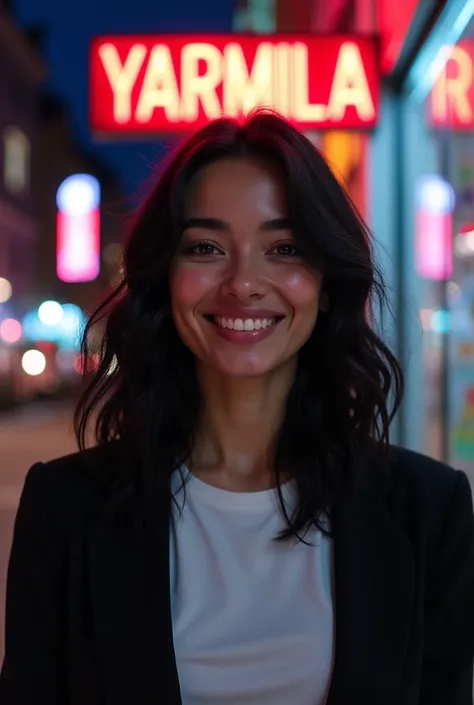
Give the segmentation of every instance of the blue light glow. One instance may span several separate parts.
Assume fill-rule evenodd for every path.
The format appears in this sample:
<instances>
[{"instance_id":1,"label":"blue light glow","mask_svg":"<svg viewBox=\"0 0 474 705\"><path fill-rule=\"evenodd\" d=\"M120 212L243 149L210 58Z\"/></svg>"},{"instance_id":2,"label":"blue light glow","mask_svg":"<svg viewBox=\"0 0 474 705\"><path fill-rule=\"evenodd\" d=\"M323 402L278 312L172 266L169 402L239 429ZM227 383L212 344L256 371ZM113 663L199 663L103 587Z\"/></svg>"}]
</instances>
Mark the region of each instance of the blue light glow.
<instances>
[{"instance_id":1,"label":"blue light glow","mask_svg":"<svg viewBox=\"0 0 474 705\"><path fill-rule=\"evenodd\" d=\"M450 50L459 40L474 14L474 0L448 0L440 15L436 24L412 65L407 78L406 86L411 97L420 103L425 100L437 78L443 69L450 54Z\"/></svg>"},{"instance_id":2,"label":"blue light glow","mask_svg":"<svg viewBox=\"0 0 474 705\"><path fill-rule=\"evenodd\" d=\"M59 347L67 349L77 349L79 344L80 337L86 323L86 316L79 307L73 304L64 304L62 307L63 315L61 321L53 325L45 323L39 318L37 310L31 311L24 316L22 323L24 337L32 342L39 341L47 341L57 343Z\"/></svg>"},{"instance_id":3,"label":"blue light glow","mask_svg":"<svg viewBox=\"0 0 474 705\"><path fill-rule=\"evenodd\" d=\"M451 184L438 175L426 175L419 180L417 187L417 207L430 213L447 214L453 211L455 203L455 194Z\"/></svg>"},{"instance_id":4,"label":"blue light glow","mask_svg":"<svg viewBox=\"0 0 474 705\"><path fill-rule=\"evenodd\" d=\"M72 215L79 215L87 213L99 207L100 203L100 185L98 180L93 176L89 174L75 174L68 177L62 182L57 191L56 199L58 209L64 213Z\"/></svg>"},{"instance_id":5,"label":"blue light glow","mask_svg":"<svg viewBox=\"0 0 474 705\"><path fill-rule=\"evenodd\" d=\"M433 331L441 335L446 334L450 331L451 323L451 319L449 311L443 310L435 310L431 318L431 327Z\"/></svg>"}]
</instances>

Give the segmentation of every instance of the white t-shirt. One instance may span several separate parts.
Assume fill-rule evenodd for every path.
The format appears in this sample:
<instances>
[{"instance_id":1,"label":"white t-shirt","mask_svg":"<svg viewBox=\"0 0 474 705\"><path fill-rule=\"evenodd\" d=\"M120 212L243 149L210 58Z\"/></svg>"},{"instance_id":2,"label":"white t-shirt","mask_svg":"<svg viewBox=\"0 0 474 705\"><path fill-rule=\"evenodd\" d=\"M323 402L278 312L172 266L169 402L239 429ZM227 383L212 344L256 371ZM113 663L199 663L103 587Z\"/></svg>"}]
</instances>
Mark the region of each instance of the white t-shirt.
<instances>
[{"instance_id":1,"label":"white t-shirt","mask_svg":"<svg viewBox=\"0 0 474 705\"><path fill-rule=\"evenodd\" d=\"M183 705L325 705L333 666L334 628L332 589L332 540L314 529L304 536L310 546L294 541L280 543L273 540L284 525L276 490L247 493L238 493L214 488L184 470L188 478L183 492L181 472L174 475L174 491L181 513L174 506L170 549L171 600L174 644ZM296 489L289 483L282 488L290 510Z\"/></svg>"}]
</instances>

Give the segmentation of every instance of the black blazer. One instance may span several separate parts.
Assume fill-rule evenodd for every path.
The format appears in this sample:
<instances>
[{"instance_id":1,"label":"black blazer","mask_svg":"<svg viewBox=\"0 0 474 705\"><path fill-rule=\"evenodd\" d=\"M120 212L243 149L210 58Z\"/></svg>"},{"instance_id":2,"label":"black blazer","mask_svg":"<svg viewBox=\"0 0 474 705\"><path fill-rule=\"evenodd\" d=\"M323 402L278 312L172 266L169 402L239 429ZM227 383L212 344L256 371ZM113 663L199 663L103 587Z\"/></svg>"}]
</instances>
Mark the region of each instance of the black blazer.
<instances>
[{"instance_id":1,"label":"black blazer","mask_svg":"<svg viewBox=\"0 0 474 705\"><path fill-rule=\"evenodd\" d=\"M28 473L17 517L8 575L6 622L6 654L0 679L0 705L180 705L180 691L173 648L169 582L169 497L163 497L156 508L154 524L141 536L124 512L104 521L101 510L106 492L97 465L109 471L123 463L115 443L107 446L35 466ZM362 493L332 509L335 559L336 650L328 705L471 705L474 645L474 525L471 494L466 476L432 460L404 450L394 449L390 472L375 468L368 473Z\"/></svg>"}]
</instances>

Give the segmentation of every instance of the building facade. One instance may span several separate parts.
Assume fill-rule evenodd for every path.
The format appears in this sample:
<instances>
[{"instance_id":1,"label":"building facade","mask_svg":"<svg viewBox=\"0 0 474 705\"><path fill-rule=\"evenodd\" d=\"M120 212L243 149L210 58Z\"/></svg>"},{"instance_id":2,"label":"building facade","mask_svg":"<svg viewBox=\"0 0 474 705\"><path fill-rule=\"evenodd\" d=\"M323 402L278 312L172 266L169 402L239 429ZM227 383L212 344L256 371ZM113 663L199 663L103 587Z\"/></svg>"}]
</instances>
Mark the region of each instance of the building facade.
<instances>
[{"instance_id":1,"label":"building facade","mask_svg":"<svg viewBox=\"0 0 474 705\"><path fill-rule=\"evenodd\" d=\"M24 35L15 24L4 0L0 0L0 406L30 399L37 394L53 394L67 383L76 383L78 328L85 315L117 282L121 268L122 241L126 208L122 191L112 172L75 139L68 115L60 100L46 93L43 88L46 71L40 58L42 33L34 30ZM100 194L100 201L92 216L79 227L72 215L62 220L58 217L58 189L68 178L81 174L83 180L95 183ZM70 237L69 257L75 267L75 258L85 251L84 242L93 241L96 266L91 276L62 276L58 261L58 243L67 226ZM32 350L44 357L44 369L28 371L23 358ZM46 310L60 311L61 319L56 321L41 314L46 301ZM72 209L75 213L80 202L73 197Z\"/></svg>"},{"instance_id":2,"label":"building facade","mask_svg":"<svg viewBox=\"0 0 474 705\"><path fill-rule=\"evenodd\" d=\"M0 4L0 277L11 284L10 306L14 306L30 293L33 282L34 253L38 227L38 215L36 210L32 177L35 162L38 158L38 98L41 84L45 76L45 68L35 50L14 23L6 7Z\"/></svg>"}]
</instances>

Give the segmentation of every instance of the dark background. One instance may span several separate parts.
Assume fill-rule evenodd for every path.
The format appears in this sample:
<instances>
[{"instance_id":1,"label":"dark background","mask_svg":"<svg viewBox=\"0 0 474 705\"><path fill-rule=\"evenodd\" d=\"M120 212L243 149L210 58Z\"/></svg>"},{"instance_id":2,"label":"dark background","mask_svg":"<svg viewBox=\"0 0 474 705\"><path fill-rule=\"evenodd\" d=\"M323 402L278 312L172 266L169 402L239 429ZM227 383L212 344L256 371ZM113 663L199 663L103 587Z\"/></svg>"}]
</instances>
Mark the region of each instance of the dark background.
<instances>
[{"instance_id":1,"label":"dark background","mask_svg":"<svg viewBox=\"0 0 474 705\"><path fill-rule=\"evenodd\" d=\"M140 185L150 172L150 168L162 152L164 145L161 139L142 141L96 142L90 134L88 120L88 51L90 39L95 35L112 34L223 32L232 31L233 0L134 0L82 0L76 3L59 0L13 0L12 7L14 15L23 28L40 27L45 30L42 41L43 54L48 66L48 77L47 86L61 95L70 111L70 116L79 139L87 146L92 142L99 155L117 170L127 194L140 197Z\"/></svg>"}]
</instances>

